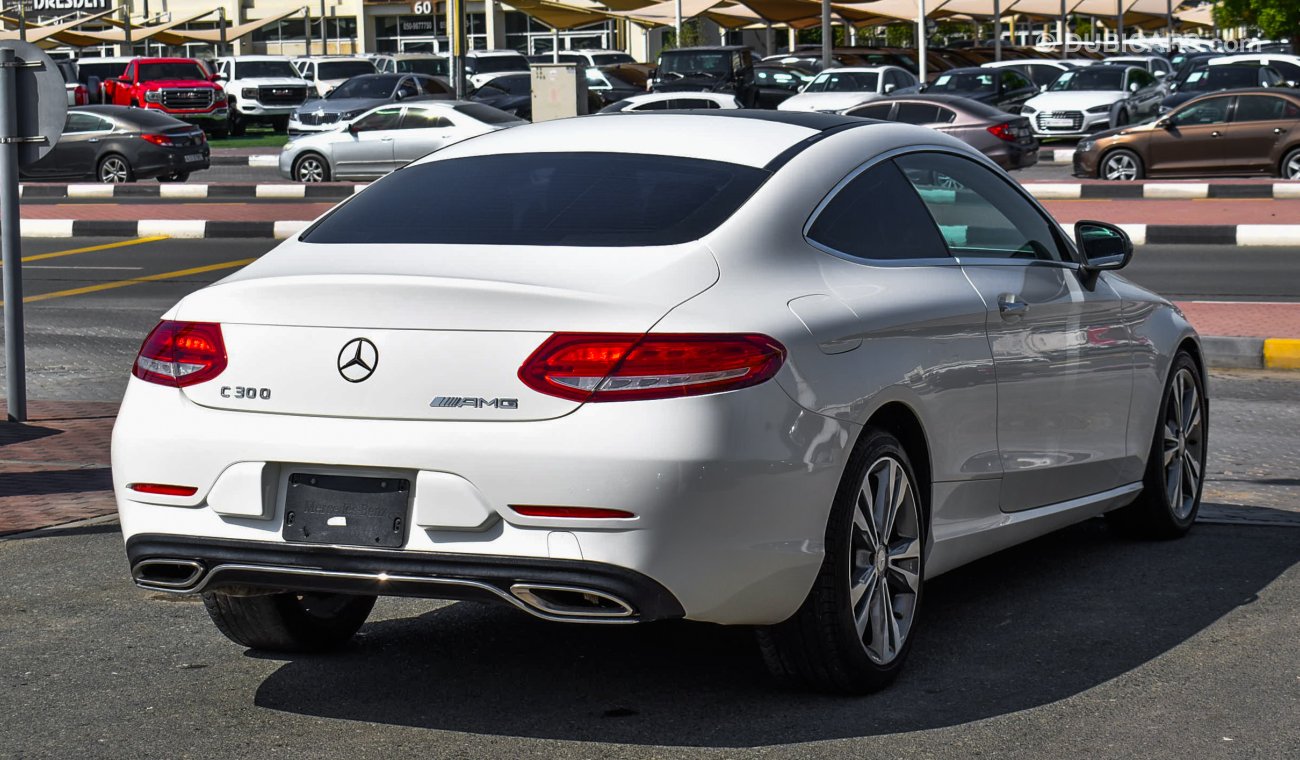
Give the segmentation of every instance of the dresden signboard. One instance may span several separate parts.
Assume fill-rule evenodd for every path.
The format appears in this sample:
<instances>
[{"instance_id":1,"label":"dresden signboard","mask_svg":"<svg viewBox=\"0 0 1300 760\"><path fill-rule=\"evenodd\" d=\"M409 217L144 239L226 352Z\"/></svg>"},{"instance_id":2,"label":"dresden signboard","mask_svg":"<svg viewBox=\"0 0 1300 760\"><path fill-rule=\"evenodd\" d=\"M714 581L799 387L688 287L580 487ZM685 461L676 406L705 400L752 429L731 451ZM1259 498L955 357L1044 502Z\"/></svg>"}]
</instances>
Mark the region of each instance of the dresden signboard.
<instances>
[{"instance_id":1,"label":"dresden signboard","mask_svg":"<svg viewBox=\"0 0 1300 760\"><path fill-rule=\"evenodd\" d=\"M113 0L26 0L30 12L40 13L45 12L69 12L73 11L98 12L109 10L113 5Z\"/></svg>"}]
</instances>

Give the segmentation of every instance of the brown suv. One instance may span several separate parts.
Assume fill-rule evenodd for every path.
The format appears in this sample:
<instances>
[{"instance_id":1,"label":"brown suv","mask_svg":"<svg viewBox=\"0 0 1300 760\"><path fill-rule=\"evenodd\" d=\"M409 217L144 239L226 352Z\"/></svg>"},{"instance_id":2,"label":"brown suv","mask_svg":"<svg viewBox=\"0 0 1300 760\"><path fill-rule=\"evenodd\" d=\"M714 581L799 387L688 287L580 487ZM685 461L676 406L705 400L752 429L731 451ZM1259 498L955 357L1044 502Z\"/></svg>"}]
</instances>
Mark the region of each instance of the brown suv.
<instances>
[{"instance_id":1,"label":"brown suv","mask_svg":"<svg viewBox=\"0 0 1300 760\"><path fill-rule=\"evenodd\" d=\"M1197 177L1213 175L1267 175L1300 180L1300 89L1257 88L1213 93L1191 100L1159 119L1102 133L1080 140L1074 154L1073 169L1074 176L1112 180L1135 180L1147 177Z\"/></svg>"}]
</instances>

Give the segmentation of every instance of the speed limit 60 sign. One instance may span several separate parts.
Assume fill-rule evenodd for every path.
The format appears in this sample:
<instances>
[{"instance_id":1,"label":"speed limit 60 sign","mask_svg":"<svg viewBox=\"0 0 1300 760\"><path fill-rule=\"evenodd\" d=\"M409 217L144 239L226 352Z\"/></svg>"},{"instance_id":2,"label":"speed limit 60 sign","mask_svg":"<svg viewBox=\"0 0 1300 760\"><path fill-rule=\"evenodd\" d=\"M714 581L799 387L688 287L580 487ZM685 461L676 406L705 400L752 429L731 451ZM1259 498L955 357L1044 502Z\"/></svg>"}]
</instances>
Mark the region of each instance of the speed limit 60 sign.
<instances>
[{"instance_id":1,"label":"speed limit 60 sign","mask_svg":"<svg viewBox=\"0 0 1300 760\"><path fill-rule=\"evenodd\" d=\"M433 13L433 3L428 0L423 0L412 3L412 13L425 15Z\"/></svg>"}]
</instances>

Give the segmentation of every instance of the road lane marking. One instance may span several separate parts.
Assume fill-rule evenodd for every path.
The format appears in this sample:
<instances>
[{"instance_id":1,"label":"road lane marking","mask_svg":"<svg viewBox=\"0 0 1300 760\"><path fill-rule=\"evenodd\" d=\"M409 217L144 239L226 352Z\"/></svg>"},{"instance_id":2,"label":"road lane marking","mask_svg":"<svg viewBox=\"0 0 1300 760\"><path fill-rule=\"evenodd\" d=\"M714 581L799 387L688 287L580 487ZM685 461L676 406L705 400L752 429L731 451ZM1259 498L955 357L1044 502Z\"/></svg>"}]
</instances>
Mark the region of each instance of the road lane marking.
<instances>
[{"instance_id":1,"label":"road lane marking","mask_svg":"<svg viewBox=\"0 0 1300 760\"><path fill-rule=\"evenodd\" d=\"M26 267L23 269L40 270L112 270L135 271L143 269L143 267L119 266L89 266L67 265L36 265Z\"/></svg>"},{"instance_id":2,"label":"road lane marking","mask_svg":"<svg viewBox=\"0 0 1300 760\"><path fill-rule=\"evenodd\" d=\"M38 261L59 257L78 254L120 248L169 239L168 235L154 235L128 240L79 248L27 256L20 259L24 263Z\"/></svg>"},{"instance_id":3,"label":"road lane marking","mask_svg":"<svg viewBox=\"0 0 1300 760\"><path fill-rule=\"evenodd\" d=\"M135 278L104 283L77 288L29 296L23 299L23 303L29 303L103 291L138 284L161 281L245 266L253 262L257 258L250 258ZM0 301L1 307L4 301Z\"/></svg>"}]
</instances>

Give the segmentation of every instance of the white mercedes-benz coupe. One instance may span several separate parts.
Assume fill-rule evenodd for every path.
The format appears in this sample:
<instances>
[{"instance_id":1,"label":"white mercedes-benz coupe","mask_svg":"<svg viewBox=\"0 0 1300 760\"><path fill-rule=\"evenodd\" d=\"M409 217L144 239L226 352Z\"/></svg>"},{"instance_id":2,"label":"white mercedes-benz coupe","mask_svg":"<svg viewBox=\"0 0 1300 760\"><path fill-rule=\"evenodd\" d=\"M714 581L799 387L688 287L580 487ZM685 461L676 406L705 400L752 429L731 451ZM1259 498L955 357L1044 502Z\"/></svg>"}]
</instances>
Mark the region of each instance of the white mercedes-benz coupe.
<instances>
[{"instance_id":1,"label":"white mercedes-benz coupe","mask_svg":"<svg viewBox=\"0 0 1300 760\"><path fill-rule=\"evenodd\" d=\"M617 624L673 618L757 626L764 657L783 680L846 693L879 689L897 674L913 641L926 580L991 552L1105 512L1126 532L1171 538L1187 530L1197 514L1206 450L1205 374L1197 336L1175 306L1115 274L1133 253L1125 233L1105 223L1079 222L1072 237L999 168L965 144L921 127L824 114L738 111L617 115L546 122L487 134L446 147L369 186L242 271L182 299L143 342L113 434L113 479L133 578L144 589L200 594L218 628L242 646L272 650L324 649L344 643L363 625L377 595L498 600L546 620Z\"/></svg>"}]
</instances>

